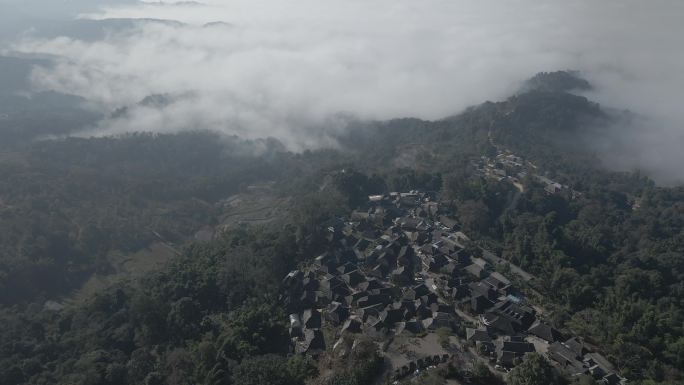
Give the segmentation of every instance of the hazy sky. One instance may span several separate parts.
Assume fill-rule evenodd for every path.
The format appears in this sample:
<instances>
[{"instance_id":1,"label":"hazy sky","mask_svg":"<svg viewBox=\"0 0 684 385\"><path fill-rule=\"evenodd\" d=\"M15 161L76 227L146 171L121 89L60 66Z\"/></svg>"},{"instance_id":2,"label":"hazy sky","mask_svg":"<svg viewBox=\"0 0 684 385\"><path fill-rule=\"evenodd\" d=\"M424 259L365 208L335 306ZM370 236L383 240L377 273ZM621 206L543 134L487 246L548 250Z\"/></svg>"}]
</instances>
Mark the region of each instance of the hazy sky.
<instances>
[{"instance_id":1,"label":"hazy sky","mask_svg":"<svg viewBox=\"0 0 684 385\"><path fill-rule=\"evenodd\" d=\"M73 19L83 12L93 12L108 4L118 4L135 3L135 0L0 0L0 44L4 44L12 39L16 38L16 35L28 29L47 24L53 25L62 21Z\"/></svg>"},{"instance_id":2,"label":"hazy sky","mask_svg":"<svg viewBox=\"0 0 684 385\"><path fill-rule=\"evenodd\" d=\"M652 127L630 129L639 135L622 140L643 152L623 159L609 159L614 166L659 169L684 161L680 149L684 143L680 102L683 96L684 34L684 2L676 0L604 0L600 1L466 0L212 0L201 3L179 2L143 2L84 8L80 18L149 18L181 21L184 25L148 23L124 31L112 32L104 40L88 42L62 37L36 39L29 34L13 42L12 51L53 55L59 63L54 69L33 71L34 86L80 95L108 110L136 103L150 94L169 94L172 98L170 105L133 107L126 116L102 122L98 132L113 133L134 130L175 131L200 127L208 127L248 137L275 136L294 149L327 144L318 127L334 125L336 113L350 113L363 118L381 119L406 116L435 119L456 113L471 104L503 98L515 91L522 81L541 70L579 69L597 88L589 97L609 106L630 109L656 119ZM684 176L678 165L666 170ZM637 136L656 152L636 143Z\"/></svg>"}]
</instances>

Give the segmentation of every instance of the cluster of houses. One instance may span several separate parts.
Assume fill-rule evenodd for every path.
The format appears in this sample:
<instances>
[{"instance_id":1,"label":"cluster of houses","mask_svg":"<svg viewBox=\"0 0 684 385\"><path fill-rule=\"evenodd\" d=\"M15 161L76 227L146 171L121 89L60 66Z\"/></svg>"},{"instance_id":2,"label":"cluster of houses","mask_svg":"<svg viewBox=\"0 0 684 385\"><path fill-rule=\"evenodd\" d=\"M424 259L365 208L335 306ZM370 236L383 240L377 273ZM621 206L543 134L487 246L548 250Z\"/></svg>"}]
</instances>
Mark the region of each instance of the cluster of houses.
<instances>
[{"instance_id":1,"label":"cluster of houses","mask_svg":"<svg viewBox=\"0 0 684 385\"><path fill-rule=\"evenodd\" d=\"M291 272L283 279L281 299L290 315L290 334L295 352L315 356L326 350L331 341L326 341L324 330L335 330L332 351L348 351L350 338L359 333L380 339L404 334L417 335L443 328L455 330L465 317L474 320L466 330L466 340L482 354L504 367L515 366L526 353L537 351L527 336L532 336L548 343L548 357L570 374L590 374L610 385L621 381L608 361L596 353L588 353L577 338L566 339L560 332L538 319L533 308L525 304L524 299L508 278L494 270L487 261L476 256L478 249L469 245L469 238L459 231L458 223L431 193L412 191L370 197L366 208L352 212L349 218L336 218L326 223L328 245L327 251L315 258L311 265ZM400 376L407 369L395 367L395 375Z\"/></svg>"},{"instance_id":2,"label":"cluster of houses","mask_svg":"<svg viewBox=\"0 0 684 385\"><path fill-rule=\"evenodd\" d=\"M480 174L497 180L501 182L507 181L517 185L531 174L538 182L542 183L546 192L551 195L557 194L569 188L547 177L536 174L534 167L527 167L525 161L520 157L507 152L501 152L493 158L483 156L473 163ZM577 194L576 190L571 193Z\"/></svg>"},{"instance_id":3,"label":"cluster of houses","mask_svg":"<svg viewBox=\"0 0 684 385\"><path fill-rule=\"evenodd\" d=\"M509 180L517 183L520 180L524 179L527 174L527 171L523 159L515 155L506 153L499 153L493 158L483 156L478 159L473 164L479 172L482 175L501 181Z\"/></svg>"},{"instance_id":4,"label":"cluster of houses","mask_svg":"<svg viewBox=\"0 0 684 385\"><path fill-rule=\"evenodd\" d=\"M555 341L548 347L548 357L559 364L559 366L572 376L588 374L596 378L602 379L602 382L609 385L627 382L617 374L614 367L605 357L598 353L590 351L579 338L573 337L563 342L559 341Z\"/></svg>"}]
</instances>

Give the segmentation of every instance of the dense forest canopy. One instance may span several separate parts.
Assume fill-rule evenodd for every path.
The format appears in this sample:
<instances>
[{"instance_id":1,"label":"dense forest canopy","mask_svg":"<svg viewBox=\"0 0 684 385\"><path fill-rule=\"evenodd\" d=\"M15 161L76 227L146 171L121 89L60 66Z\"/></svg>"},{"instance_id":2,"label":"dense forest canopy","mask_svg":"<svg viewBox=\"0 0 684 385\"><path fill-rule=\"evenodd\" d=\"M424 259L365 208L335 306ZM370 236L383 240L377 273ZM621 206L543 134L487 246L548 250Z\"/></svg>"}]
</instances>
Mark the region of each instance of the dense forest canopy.
<instances>
[{"instance_id":1,"label":"dense forest canopy","mask_svg":"<svg viewBox=\"0 0 684 385\"><path fill-rule=\"evenodd\" d=\"M560 329L576 331L601 348L634 384L681 384L684 358L684 187L660 187L639 172L612 172L601 167L597 157L582 144L590 133L613 118L598 105L569 91L587 89L590 85L569 72L536 75L520 93L502 102L488 102L441 121L402 119L383 122L351 122L348 130L337 138L341 148L289 153L276 140L248 141L204 131L169 135L136 134L102 138L25 141L0 153L0 329L0 384L300 384L320 380L321 364L300 355L289 356L276 341L287 340L287 319L277 300L280 280L291 269L310 260L320 251L323 220L352 211L371 194L418 189L436 192L456 210L465 233L535 275L525 293L551 311L552 323ZM47 300L61 302L95 273L107 275L110 253L134 253L160 238L183 248L166 266L142 279L118 282L77 303L56 310L45 305ZM203 227L220 224L222 200L264 182L273 183L272 195L289 198L288 215L277 226L243 225L230 228L208 243L191 242L191 235ZM570 187L551 195L540 180L529 175L519 179L524 190L477 173L476 159L494 154L503 147L532 163L540 175ZM382 364L371 342L347 359L328 363L325 369L337 374L334 384L368 384ZM511 384L562 382L538 357L530 357L509 378Z\"/></svg>"}]
</instances>

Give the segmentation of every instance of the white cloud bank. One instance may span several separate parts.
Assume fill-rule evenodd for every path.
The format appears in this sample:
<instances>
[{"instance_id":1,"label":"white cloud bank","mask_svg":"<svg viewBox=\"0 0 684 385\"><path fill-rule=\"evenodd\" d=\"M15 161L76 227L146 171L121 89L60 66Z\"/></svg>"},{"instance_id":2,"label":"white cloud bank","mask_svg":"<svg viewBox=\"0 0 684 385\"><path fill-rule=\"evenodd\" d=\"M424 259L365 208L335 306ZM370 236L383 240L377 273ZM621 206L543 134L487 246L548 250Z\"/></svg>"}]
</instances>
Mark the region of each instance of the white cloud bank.
<instances>
[{"instance_id":1,"label":"white cloud bank","mask_svg":"<svg viewBox=\"0 0 684 385\"><path fill-rule=\"evenodd\" d=\"M133 104L151 94L171 94L175 101L163 109L147 107L132 109L126 119L107 120L99 129L103 134L135 130L171 131L207 127L248 137L274 136L295 149L325 144L325 133L311 129L329 124L338 112L348 112L363 118L382 119L405 116L435 119L450 115L478 102L503 98L518 88L520 82L541 70L578 69L598 88L590 97L604 104L651 115L669 123L665 128L650 128L650 146L671 146L673 137L683 146L681 100L684 93L683 2L676 0L578 0L572 1L494 0L210 0L201 5L182 2L143 3L107 8L86 18L156 18L182 21L183 26L152 23L91 43L67 39L25 40L14 46L17 51L55 55L59 64L53 69L40 69L33 72L36 86L84 96L107 109ZM647 154L620 160L620 167L660 167L673 160L652 160ZM682 164L684 155L670 154Z\"/></svg>"}]
</instances>

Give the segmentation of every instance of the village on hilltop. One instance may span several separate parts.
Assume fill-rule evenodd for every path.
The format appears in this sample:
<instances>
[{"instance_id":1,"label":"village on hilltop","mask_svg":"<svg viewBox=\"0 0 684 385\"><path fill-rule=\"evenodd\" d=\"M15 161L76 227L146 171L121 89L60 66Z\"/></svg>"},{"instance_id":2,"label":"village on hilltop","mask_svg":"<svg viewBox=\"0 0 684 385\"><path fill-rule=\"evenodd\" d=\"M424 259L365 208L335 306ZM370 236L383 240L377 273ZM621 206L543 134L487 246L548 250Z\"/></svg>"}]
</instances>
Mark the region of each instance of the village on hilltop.
<instances>
[{"instance_id":1,"label":"village on hilltop","mask_svg":"<svg viewBox=\"0 0 684 385\"><path fill-rule=\"evenodd\" d=\"M537 182L542 184L546 193L551 195L560 193L564 191L568 191L572 197L580 196L581 193L569 187L538 173L538 169L533 163L529 162L507 150L499 150L496 156L492 157L483 156L472 162L479 175L489 178L494 179L500 182L506 182L510 183L522 192L524 189L523 182L529 175Z\"/></svg>"},{"instance_id":2,"label":"village on hilltop","mask_svg":"<svg viewBox=\"0 0 684 385\"><path fill-rule=\"evenodd\" d=\"M525 353L536 352L544 355L558 368L569 376L588 375L607 385L626 383L611 363L594 348L589 348L579 336L565 335L540 318L538 310L529 303L510 278L496 271L493 263L502 263L498 257L476 246L460 229L459 223L445 204L441 204L434 193L413 191L370 196L365 208L352 212L348 218L336 218L327 222L327 251L315 258L312 264L289 273L282 282L282 301L290 316L290 334L294 353L317 356L324 352L340 356L348 355L354 348L357 337L364 336L378 342L391 371L388 376L393 381L409 381L423 370L448 363L468 368L478 361L504 373L520 363Z\"/></svg>"}]
</instances>

